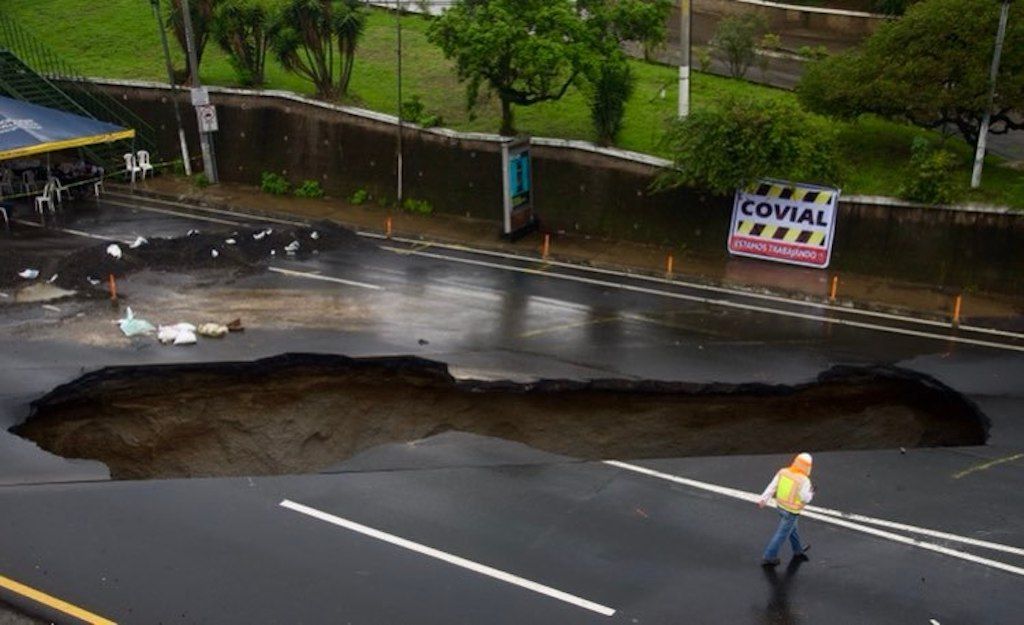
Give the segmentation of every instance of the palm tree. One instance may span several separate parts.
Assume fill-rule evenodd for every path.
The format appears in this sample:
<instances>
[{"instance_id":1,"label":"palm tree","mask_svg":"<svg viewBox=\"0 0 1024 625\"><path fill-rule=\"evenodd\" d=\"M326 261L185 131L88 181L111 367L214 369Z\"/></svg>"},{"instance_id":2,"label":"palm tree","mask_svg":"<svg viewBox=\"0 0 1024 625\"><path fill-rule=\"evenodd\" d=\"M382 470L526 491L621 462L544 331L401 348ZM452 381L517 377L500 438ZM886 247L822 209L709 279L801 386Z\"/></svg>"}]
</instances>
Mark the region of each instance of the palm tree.
<instances>
[{"instance_id":1,"label":"palm tree","mask_svg":"<svg viewBox=\"0 0 1024 625\"><path fill-rule=\"evenodd\" d=\"M190 0L190 9L197 63L201 67L202 56L208 39L210 23L219 0ZM182 0L170 0L170 14L167 23L167 28L173 33L187 59L187 47L182 16ZM183 85L192 79L186 63L186 69L175 71L176 77Z\"/></svg>"},{"instance_id":2,"label":"palm tree","mask_svg":"<svg viewBox=\"0 0 1024 625\"><path fill-rule=\"evenodd\" d=\"M259 86L264 83L266 54L272 38L280 27L281 14L278 5L269 3L264 0L222 0L215 10L211 26L211 32L217 43L228 55L241 83L246 86Z\"/></svg>"},{"instance_id":3,"label":"palm tree","mask_svg":"<svg viewBox=\"0 0 1024 625\"><path fill-rule=\"evenodd\" d=\"M357 45L365 29L366 13L358 0L292 0L283 8L281 27L275 34L272 45L275 55L286 70L302 75L313 82L318 98L332 99L347 92ZM342 64L339 80L335 85L335 47L340 57Z\"/></svg>"}]
</instances>

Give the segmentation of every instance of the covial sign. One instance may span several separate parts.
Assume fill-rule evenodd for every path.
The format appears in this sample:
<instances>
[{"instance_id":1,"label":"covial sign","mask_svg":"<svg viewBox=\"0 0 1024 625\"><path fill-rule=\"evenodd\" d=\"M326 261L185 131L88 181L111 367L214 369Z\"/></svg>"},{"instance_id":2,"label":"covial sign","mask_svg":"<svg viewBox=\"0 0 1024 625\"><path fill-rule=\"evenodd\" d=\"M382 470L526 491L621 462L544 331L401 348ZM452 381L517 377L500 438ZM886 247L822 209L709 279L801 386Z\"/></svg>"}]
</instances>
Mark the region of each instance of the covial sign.
<instances>
[{"instance_id":1,"label":"covial sign","mask_svg":"<svg viewBox=\"0 0 1024 625\"><path fill-rule=\"evenodd\" d=\"M770 180L762 180L752 188L736 192L728 245L731 254L819 268L826 268L830 261L835 224L836 208L840 192L837 188Z\"/></svg>"}]
</instances>

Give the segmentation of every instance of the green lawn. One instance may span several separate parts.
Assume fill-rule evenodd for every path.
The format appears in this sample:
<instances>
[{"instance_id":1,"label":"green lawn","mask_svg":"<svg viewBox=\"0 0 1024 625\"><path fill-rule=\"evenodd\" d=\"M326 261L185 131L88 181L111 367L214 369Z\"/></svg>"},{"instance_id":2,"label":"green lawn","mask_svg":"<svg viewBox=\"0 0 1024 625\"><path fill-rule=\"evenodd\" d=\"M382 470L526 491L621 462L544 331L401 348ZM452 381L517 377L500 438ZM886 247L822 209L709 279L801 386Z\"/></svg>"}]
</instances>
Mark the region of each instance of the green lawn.
<instances>
[{"instance_id":1,"label":"green lawn","mask_svg":"<svg viewBox=\"0 0 1024 625\"><path fill-rule=\"evenodd\" d=\"M30 2L9 2L3 9L86 76L166 80L158 34L148 0L106 0L100 3L77 0L34 0ZM441 114L445 125L460 130L496 132L500 118L497 100L481 102L473 116L465 110L465 90L458 82L450 64L426 39L427 20L409 15L403 18L403 96L420 95L428 112ZM895 195L907 163L912 138L924 130L876 119L840 124L846 168L845 193ZM664 156L666 151L659 142L667 122L676 113L676 68L634 61L633 67L638 78L618 147ZM393 15L374 9L357 57L350 93L344 102L388 113L396 112L395 27ZM591 140L593 136L584 97L574 88L560 101L515 108L517 129L533 135ZM693 107L710 107L726 93L751 98L794 98L793 93L696 72L691 85ZM1024 208L1024 173L998 166L998 159L991 159L986 168L983 188L967 199ZM206 47L201 73L204 83L233 86L238 83L225 55L212 43ZM267 86L312 95L311 85L268 59ZM963 157L962 178L969 181L971 150L962 141L950 140L950 145ZM179 66L182 58L172 38L172 47Z\"/></svg>"}]
</instances>

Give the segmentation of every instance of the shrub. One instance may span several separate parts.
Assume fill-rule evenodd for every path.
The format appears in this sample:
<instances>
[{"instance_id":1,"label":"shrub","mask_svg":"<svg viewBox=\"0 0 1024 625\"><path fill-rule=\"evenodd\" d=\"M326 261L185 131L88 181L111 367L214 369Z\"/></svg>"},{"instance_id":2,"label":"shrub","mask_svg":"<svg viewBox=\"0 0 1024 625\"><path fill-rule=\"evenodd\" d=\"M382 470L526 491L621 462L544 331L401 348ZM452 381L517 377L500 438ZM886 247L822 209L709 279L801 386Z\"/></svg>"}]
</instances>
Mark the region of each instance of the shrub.
<instances>
[{"instance_id":1,"label":"shrub","mask_svg":"<svg viewBox=\"0 0 1024 625\"><path fill-rule=\"evenodd\" d=\"M319 182L315 180L304 180L302 184L295 188L294 195L301 198L321 198L324 196L324 192Z\"/></svg>"},{"instance_id":2,"label":"shrub","mask_svg":"<svg viewBox=\"0 0 1024 625\"><path fill-rule=\"evenodd\" d=\"M915 137L912 147L912 153L907 181L899 190L900 196L906 199L919 202L935 204L949 204L957 200L962 190L956 180L957 158L953 153L940 147L934 147L926 138Z\"/></svg>"},{"instance_id":3,"label":"shrub","mask_svg":"<svg viewBox=\"0 0 1024 625\"><path fill-rule=\"evenodd\" d=\"M433 213L433 207L427 200L417 200L413 198L406 198L403 203L403 208L407 211L413 213L425 215L429 215Z\"/></svg>"},{"instance_id":4,"label":"shrub","mask_svg":"<svg viewBox=\"0 0 1024 625\"><path fill-rule=\"evenodd\" d=\"M592 123L597 135L598 144L607 145L612 144L621 130L627 102L633 91L634 81L628 64L624 62L614 62L610 60L602 64L589 91L589 104Z\"/></svg>"},{"instance_id":5,"label":"shrub","mask_svg":"<svg viewBox=\"0 0 1024 625\"><path fill-rule=\"evenodd\" d=\"M260 187L263 192L275 195L287 195L292 185L281 175L271 172L264 171L261 175L261 180Z\"/></svg>"},{"instance_id":6,"label":"shrub","mask_svg":"<svg viewBox=\"0 0 1024 625\"><path fill-rule=\"evenodd\" d=\"M361 205L365 203L369 198L368 192L364 189L357 189L350 198L350 203L356 205Z\"/></svg>"},{"instance_id":7,"label":"shrub","mask_svg":"<svg viewBox=\"0 0 1024 625\"><path fill-rule=\"evenodd\" d=\"M202 189L208 187L210 184L210 180L208 176L204 173L199 173L194 176L193 180L193 184L197 187Z\"/></svg>"},{"instance_id":8,"label":"shrub","mask_svg":"<svg viewBox=\"0 0 1024 625\"><path fill-rule=\"evenodd\" d=\"M436 114L428 113L419 95L413 95L411 98L403 102L401 106L401 113L402 119L419 125L425 127L434 127L443 124L443 118Z\"/></svg>"},{"instance_id":9,"label":"shrub","mask_svg":"<svg viewBox=\"0 0 1024 625\"><path fill-rule=\"evenodd\" d=\"M811 60L821 60L827 58L829 55L829 51L827 47L823 45L812 46L804 45L797 49L798 55Z\"/></svg>"},{"instance_id":10,"label":"shrub","mask_svg":"<svg viewBox=\"0 0 1024 625\"><path fill-rule=\"evenodd\" d=\"M665 138L673 157L673 167L660 175L655 184L656 189L690 186L721 194L728 194L761 178L771 177L803 182L836 183L840 180L839 153L835 129L822 118L807 113L795 105L780 100L752 101L736 97L727 97L716 109L696 109L687 118L675 121Z\"/></svg>"},{"instance_id":11,"label":"shrub","mask_svg":"<svg viewBox=\"0 0 1024 625\"><path fill-rule=\"evenodd\" d=\"M721 20L710 43L712 47L722 55L729 65L730 73L733 77L740 78L744 77L749 68L756 58L756 43L758 39L767 29L767 20L763 15L754 13L745 14L727 17Z\"/></svg>"},{"instance_id":12,"label":"shrub","mask_svg":"<svg viewBox=\"0 0 1024 625\"><path fill-rule=\"evenodd\" d=\"M698 63L698 66L701 72L707 73L711 67L712 57L711 49L707 46L695 46L692 51Z\"/></svg>"},{"instance_id":13,"label":"shrub","mask_svg":"<svg viewBox=\"0 0 1024 625\"><path fill-rule=\"evenodd\" d=\"M781 38L778 34L772 33L767 33L763 35L759 44L761 48L771 50L779 50L782 46Z\"/></svg>"}]
</instances>

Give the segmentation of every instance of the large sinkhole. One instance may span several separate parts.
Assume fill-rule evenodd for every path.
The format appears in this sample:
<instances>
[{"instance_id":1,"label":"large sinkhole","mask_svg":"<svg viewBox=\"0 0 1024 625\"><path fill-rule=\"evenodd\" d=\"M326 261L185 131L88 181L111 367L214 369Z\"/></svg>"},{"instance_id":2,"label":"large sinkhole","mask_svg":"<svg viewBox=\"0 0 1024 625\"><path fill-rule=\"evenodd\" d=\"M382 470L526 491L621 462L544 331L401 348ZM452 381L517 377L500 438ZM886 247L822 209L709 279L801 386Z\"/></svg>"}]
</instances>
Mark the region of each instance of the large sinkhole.
<instances>
[{"instance_id":1,"label":"large sinkhole","mask_svg":"<svg viewBox=\"0 0 1024 625\"><path fill-rule=\"evenodd\" d=\"M984 444L988 422L972 402L930 377L894 368L835 367L808 383L797 385L671 383L614 379L585 382L550 380L528 384L455 380L443 364L412 357L356 359L335 356L285 355L255 362L108 368L60 387L34 403L29 418L11 430L59 456L100 460L120 479L299 473L321 470L372 446L420 439L450 429L519 442L546 451L582 458L643 458L855 449Z\"/></svg>"}]
</instances>

